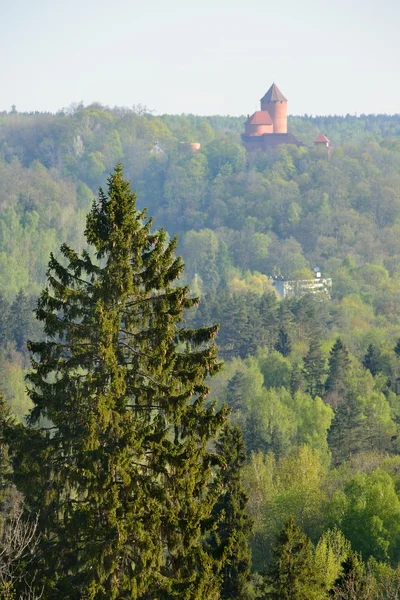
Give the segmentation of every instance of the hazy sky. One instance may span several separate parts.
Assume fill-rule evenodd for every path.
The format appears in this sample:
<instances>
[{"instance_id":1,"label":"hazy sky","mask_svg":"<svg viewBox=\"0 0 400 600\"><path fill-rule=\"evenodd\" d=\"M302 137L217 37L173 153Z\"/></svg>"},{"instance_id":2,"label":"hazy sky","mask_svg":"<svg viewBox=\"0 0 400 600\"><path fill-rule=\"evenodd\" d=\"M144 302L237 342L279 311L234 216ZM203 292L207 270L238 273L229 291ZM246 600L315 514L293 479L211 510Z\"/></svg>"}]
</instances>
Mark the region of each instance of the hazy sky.
<instances>
[{"instance_id":1,"label":"hazy sky","mask_svg":"<svg viewBox=\"0 0 400 600\"><path fill-rule=\"evenodd\" d=\"M19 111L45 110L54 112L75 102L87 104L96 101L112 106L130 106L141 103L157 113L242 114L254 112L259 100L274 80L288 99L290 114L400 113L400 0L157 0L0 0L0 110L9 110L14 103Z\"/></svg>"}]
</instances>

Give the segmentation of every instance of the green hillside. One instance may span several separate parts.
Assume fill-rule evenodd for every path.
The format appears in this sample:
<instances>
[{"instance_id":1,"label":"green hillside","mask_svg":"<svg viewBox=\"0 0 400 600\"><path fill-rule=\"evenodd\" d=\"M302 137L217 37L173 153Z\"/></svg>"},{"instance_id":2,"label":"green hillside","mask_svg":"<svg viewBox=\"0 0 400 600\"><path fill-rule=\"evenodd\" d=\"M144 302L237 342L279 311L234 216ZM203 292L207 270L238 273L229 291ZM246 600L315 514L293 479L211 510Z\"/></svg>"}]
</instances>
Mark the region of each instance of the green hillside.
<instances>
[{"instance_id":1,"label":"green hillside","mask_svg":"<svg viewBox=\"0 0 400 600\"><path fill-rule=\"evenodd\" d=\"M155 115L140 109L109 108L95 105L73 107L57 114L0 113L0 362L3 374L0 386L12 411L22 422L31 405L25 390L24 377L31 369L26 340L46 337L33 312L38 295L46 283L47 264L52 251L57 259L62 242L79 252L86 249L85 221L97 192L119 161L137 193L138 210L147 208L156 229L165 228L166 242L178 233L178 249L186 265L177 285L189 285L191 296L200 296L200 307L187 309L185 327L221 326L216 341L226 368L212 378L210 399L220 408L224 402L230 407L230 423L240 426L246 446L242 476L254 529L246 521L253 558L253 579L242 599L276 598L284 577L284 557L289 544L296 542L300 557L298 598L397 598L400 569L400 115L289 117L289 130L305 143L302 147L283 145L266 153L246 154L239 140L245 118ZM289 279L312 279L314 266L333 281L332 298L314 295L281 299L273 288L273 276ZM313 148L312 141L321 131L331 140L332 152ZM190 141L201 144L199 151L190 150Z\"/></svg>"}]
</instances>

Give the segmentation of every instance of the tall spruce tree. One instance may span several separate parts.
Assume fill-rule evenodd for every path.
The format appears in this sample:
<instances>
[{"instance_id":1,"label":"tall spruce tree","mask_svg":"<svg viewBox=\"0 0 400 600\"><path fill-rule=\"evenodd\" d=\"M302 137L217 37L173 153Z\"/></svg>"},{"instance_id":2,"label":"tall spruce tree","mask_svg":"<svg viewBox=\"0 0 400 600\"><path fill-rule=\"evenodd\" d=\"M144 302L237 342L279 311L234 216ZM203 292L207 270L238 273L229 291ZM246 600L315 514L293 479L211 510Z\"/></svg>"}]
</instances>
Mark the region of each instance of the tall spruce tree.
<instances>
[{"instance_id":1,"label":"tall spruce tree","mask_svg":"<svg viewBox=\"0 0 400 600\"><path fill-rule=\"evenodd\" d=\"M260 300L259 306L261 325L261 330L259 333L259 346L267 346L269 350L273 350L277 339L278 319L277 315L278 311L278 303L276 295L270 292L268 293L264 293Z\"/></svg>"},{"instance_id":2,"label":"tall spruce tree","mask_svg":"<svg viewBox=\"0 0 400 600\"><path fill-rule=\"evenodd\" d=\"M335 466L348 459L352 456L361 452L367 448L364 425L365 419L362 405L359 398L355 398L349 394L339 405L328 433L328 443L329 447L332 452L332 461Z\"/></svg>"},{"instance_id":3,"label":"tall spruce tree","mask_svg":"<svg viewBox=\"0 0 400 600\"><path fill-rule=\"evenodd\" d=\"M371 344L368 345L367 351L362 361L363 366L368 370L369 370L374 377L376 376L380 369L379 364L379 356L377 351L375 347Z\"/></svg>"},{"instance_id":4,"label":"tall spruce tree","mask_svg":"<svg viewBox=\"0 0 400 600\"><path fill-rule=\"evenodd\" d=\"M278 331L277 340L274 347L280 353L285 357L289 356L292 350L292 346L289 335L285 327L281 326Z\"/></svg>"},{"instance_id":5,"label":"tall spruce tree","mask_svg":"<svg viewBox=\"0 0 400 600\"><path fill-rule=\"evenodd\" d=\"M218 569L206 543L208 523L216 500L216 490L210 479L216 457L207 449L226 417L225 408L217 412L205 403L208 389L204 379L220 370L214 339L218 327L193 330L184 327L183 312L197 303L177 281L183 269L182 259L174 257L176 239L167 244L165 231L151 232L151 222L136 207L136 199L119 165L108 179L108 194L101 191L87 218L86 237L92 251L79 254L65 244L61 248L63 263L51 256L48 273L48 285L38 301L37 318L44 323L46 342L30 343L33 371L28 378L33 407L27 427L12 439L16 482L31 510L40 513L41 549L41 574L47 600L60 599L112 600L121 598L155 600L181 598L188 600L219 598Z\"/></svg>"},{"instance_id":6,"label":"tall spruce tree","mask_svg":"<svg viewBox=\"0 0 400 600\"><path fill-rule=\"evenodd\" d=\"M328 376L325 383L325 388L327 392L335 392L340 396L344 394L346 390L346 385L345 380L350 364L349 353L340 338L337 338L331 350L328 362Z\"/></svg>"},{"instance_id":7,"label":"tall spruce tree","mask_svg":"<svg viewBox=\"0 0 400 600\"><path fill-rule=\"evenodd\" d=\"M272 600L320 600L322 588L315 565L313 544L300 527L296 525L294 518L291 516L280 535L274 548L274 556L268 578L272 588L265 596Z\"/></svg>"},{"instance_id":8,"label":"tall spruce tree","mask_svg":"<svg viewBox=\"0 0 400 600\"><path fill-rule=\"evenodd\" d=\"M308 353L303 360L303 374L306 384L305 391L310 394L314 398L317 396L321 396L324 389L323 380L325 373L325 358L322 352L319 339L315 339L311 341Z\"/></svg>"},{"instance_id":9,"label":"tall spruce tree","mask_svg":"<svg viewBox=\"0 0 400 600\"><path fill-rule=\"evenodd\" d=\"M227 402L234 412L239 411L244 408L243 404L243 400L245 385L245 375L243 371L239 369L235 373L228 383L227 388Z\"/></svg>"},{"instance_id":10,"label":"tall spruce tree","mask_svg":"<svg viewBox=\"0 0 400 600\"><path fill-rule=\"evenodd\" d=\"M241 478L241 469L246 459L245 447L241 430L237 425L233 426L226 424L216 444L217 453L221 457L223 467L221 477L217 484L221 486L221 491L218 501L214 507L213 515L217 525L212 535L210 543L216 555L220 557L222 566L220 576L222 580L221 589L221 600L246 600L248 596L249 583L251 566L251 554L248 539L252 531L252 518L246 513L247 497L242 487Z\"/></svg>"},{"instance_id":11,"label":"tall spruce tree","mask_svg":"<svg viewBox=\"0 0 400 600\"><path fill-rule=\"evenodd\" d=\"M8 342L12 339L12 334L13 334L10 316L10 305L4 294L0 291L0 346L2 347Z\"/></svg>"},{"instance_id":12,"label":"tall spruce tree","mask_svg":"<svg viewBox=\"0 0 400 600\"><path fill-rule=\"evenodd\" d=\"M32 323L34 319L33 310L34 306L32 306L30 300L21 289L16 296L10 308L10 319L12 331L12 336L15 341L17 350L20 352L26 349L26 341L32 329Z\"/></svg>"},{"instance_id":13,"label":"tall spruce tree","mask_svg":"<svg viewBox=\"0 0 400 600\"><path fill-rule=\"evenodd\" d=\"M277 338L274 348L279 352L285 357L289 355L292 349L292 345L289 333L293 324L292 322L293 318L289 303L285 300L282 300L279 305L278 314L278 325Z\"/></svg>"}]
</instances>

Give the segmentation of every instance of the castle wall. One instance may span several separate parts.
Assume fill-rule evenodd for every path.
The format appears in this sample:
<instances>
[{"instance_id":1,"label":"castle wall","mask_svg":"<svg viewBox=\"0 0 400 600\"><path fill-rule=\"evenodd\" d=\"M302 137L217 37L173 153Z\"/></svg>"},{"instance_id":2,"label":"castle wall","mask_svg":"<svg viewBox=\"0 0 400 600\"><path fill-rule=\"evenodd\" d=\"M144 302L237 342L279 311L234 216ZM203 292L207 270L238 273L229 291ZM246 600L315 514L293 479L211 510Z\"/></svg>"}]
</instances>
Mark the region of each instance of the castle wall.
<instances>
[{"instance_id":1,"label":"castle wall","mask_svg":"<svg viewBox=\"0 0 400 600\"><path fill-rule=\"evenodd\" d=\"M260 136L266 134L272 134L273 132L273 125L271 124L259 125L251 124L247 124L246 122L245 127L245 135L252 136Z\"/></svg>"},{"instance_id":2,"label":"castle wall","mask_svg":"<svg viewBox=\"0 0 400 600\"><path fill-rule=\"evenodd\" d=\"M292 144L298 146L303 146L303 143L297 139L292 133L280 134L274 134L265 134L261 136L258 136L242 134L242 144L247 151L263 151L263 152L276 147L281 144Z\"/></svg>"}]
</instances>

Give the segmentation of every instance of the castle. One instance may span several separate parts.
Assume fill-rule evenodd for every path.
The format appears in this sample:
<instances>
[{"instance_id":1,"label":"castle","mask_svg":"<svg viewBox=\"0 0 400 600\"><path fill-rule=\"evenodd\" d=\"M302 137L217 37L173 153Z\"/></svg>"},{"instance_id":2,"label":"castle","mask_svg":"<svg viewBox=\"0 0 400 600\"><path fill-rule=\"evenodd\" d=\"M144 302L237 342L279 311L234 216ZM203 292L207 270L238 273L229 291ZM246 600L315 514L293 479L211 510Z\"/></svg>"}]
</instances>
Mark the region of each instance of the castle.
<instances>
[{"instance_id":1,"label":"castle","mask_svg":"<svg viewBox=\"0 0 400 600\"><path fill-rule=\"evenodd\" d=\"M258 150L265 151L280 144L293 144L297 146L304 146L295 136L287 131L287 100L280 91L274 82L261 100L261 110L257 111L252 115L248 115L247 121L245 123L245 131L242 135L242 142L247 151L254 151Z\"/></svg>"}]
</instances>

